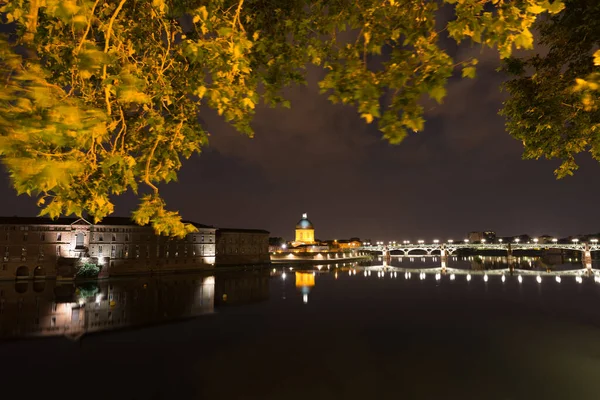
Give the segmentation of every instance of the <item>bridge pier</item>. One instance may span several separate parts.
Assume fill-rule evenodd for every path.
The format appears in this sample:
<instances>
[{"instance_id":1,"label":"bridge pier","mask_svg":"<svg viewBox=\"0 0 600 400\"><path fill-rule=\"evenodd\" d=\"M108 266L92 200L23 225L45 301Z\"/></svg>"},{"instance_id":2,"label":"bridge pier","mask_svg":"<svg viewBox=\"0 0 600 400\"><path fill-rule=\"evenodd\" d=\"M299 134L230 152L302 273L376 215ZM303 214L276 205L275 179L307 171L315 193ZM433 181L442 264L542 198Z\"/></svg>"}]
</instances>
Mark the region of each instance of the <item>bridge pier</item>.
<instances>
[{"instance_id":1,"label":"bridge pier","mask_svg":"<svg viewBox=\"0 0 600 400\"><path fill-rule=\"evenodd\" d=\"M588 272L591 273L592 269L592 262L591 251L588 243L585 243L585 246L583 252L583 263L585 266Z\"/></svg>"},{"instance_id":2,"label":"bridge pier","mask_svg":"<svg viewBox=\"0 0 600 400\"><path fill-rule=\"evenodd\" d=\"M446 250L443 246L440 250L440 259L442 263L442 273L446 274L446 268L448 265L448 250Z\"/></svg>"},{"instance_id":3,"label":"bridge pier","mask_svg":"<svg viewBox=\"0 0 600 400\"><path fill-rule=\"evenodd\" d=\"M387 266L391 261L391 253L389 249L390 248L384 247L382 254L383 258L384 266Z\"/></svg>"},{"instance_id":4,"label":"bridge pier","mask_svg":"<svg viewBox=\"0 0 600 400\"><path fill-rule=\"evenodd\" d=\"M513 251L510 243L508 243L507 250L507 261L509 270L511 275L514 271L514 262Z\"/></svg>"}]
</instances>

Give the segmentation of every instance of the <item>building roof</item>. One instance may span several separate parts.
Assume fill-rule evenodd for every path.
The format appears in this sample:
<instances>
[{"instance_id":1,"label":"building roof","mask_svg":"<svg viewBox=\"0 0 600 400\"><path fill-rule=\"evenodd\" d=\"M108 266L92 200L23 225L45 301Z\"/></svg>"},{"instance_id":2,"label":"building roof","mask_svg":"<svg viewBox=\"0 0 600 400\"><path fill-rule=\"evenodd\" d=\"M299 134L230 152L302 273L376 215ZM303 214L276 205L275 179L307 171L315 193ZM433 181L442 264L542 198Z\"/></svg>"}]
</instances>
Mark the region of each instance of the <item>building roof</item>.
<instances>
[{"instance_id":1,"label":"building roof","mask_svg":"<svg viewBox=\"0 0 600 400\"><path fill-rule=\"evenodd\" d=\"M16 216L8 217L4 217L0 216L0 225L71 225L76 222L84 219L77 217L62 217L55 219L44 217L20 217ZM94 225L125 226L140 226L128 217L120 217L110 216L102 219L98 224L93 224L93 219L91 217L89 222ZM191 224L197 228L214 228L213 226L205 225L190 221L182 221L182 222Z\"/></svg>"},{"instance_id":2,"label":"building roof","mask_svg":"<svg viewBox=\"0 0 600 400\"><path fill-rule=\"evenodd\" d=\"M0 216L0 225L65 225L70 225L78 220L79 218L68 217L64 217L53 219L45 217L20 217L16 216L8 217L4 217Z\"/></svg>"},{"instance_id":3,"label":"building roof","mask_svg":"<svg viewBox=\"0 0 600 400\"><path fill-rule=\"evenodd\" d=\"M307 213L303 213L302 217L298 223L296 225L296 229L313 229L314 231L314 227L313 224L309 221L307 217Z\"/></svg>"},{"instance_id":4,"label":"building roof","mask_svg":"<svg viewBox=\"0 0 600 400\"><path fill-rule=\"evenodd\" d=\"M256 229L225 228L217 228L217 235L221 232L226 233L253 233L270 234L270 232L266 230Z\"/></svg>"}]
</instances>

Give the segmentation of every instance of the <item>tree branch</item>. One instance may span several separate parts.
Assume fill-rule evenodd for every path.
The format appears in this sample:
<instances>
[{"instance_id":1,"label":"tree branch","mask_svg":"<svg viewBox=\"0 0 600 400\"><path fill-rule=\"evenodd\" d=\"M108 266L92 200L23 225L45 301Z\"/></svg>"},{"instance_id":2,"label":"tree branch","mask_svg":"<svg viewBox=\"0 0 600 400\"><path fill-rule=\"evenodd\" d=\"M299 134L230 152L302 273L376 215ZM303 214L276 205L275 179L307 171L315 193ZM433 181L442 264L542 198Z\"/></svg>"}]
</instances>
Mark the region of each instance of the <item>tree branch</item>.
<instances>
[{"instance_id":1,"label":"tree branch","mask_svg":"<svg viewBox=\"0 0 600 400\"><path fill-rule=\"evenodd\" d=\"M108 53L109 46L110 42L110 37L112 33L112 28L118 14L121 10L126 0L121 0L110 20L105 35L105 44L104 53ZM107 106L107 111L108 115L111 115L110 94L110 90L108 86L109 85L105 85L105 99ZM105 80L107 73L107 64L104 64L103 69L103 75L102 79Z\"/></svg>"},{"instance_id":2,"label":"tree branch","mask_svg":"<svg viewBox=\"0 0 600 400\"><path fill-rule=\"evenodd\" d=\"M89 19L88 24L81 40L77 48L74 52L75 54L79 53L88 34L91 28L91 26L94 14L95 9L99 2L99 0L96 0L91 10Z\"/></svg>"},{"instance_id":3,"label":"tree branch","mask_svg":"<svg viewBox=\"0 0 600 400\"><path fill-rule=\"evenodd\" d=\"M146 162L144 182L154 190L156 196L157 194L158 196L158 189L155 185L151 183L150 178L150 164L154 156L154 154L158 145L160 141L160 136L157 136L157 137L149 155Z\"/></svg>"},{"instance_id":4,"label":"tree branch","mask_svg":"<svg viewBox=\"0 0 600 400\"><path fill-rule=\"evenodd\" d=\"M28 43L32 42L37 31L38 13L40 5L38 0L31 0L30 3L29 12L27 16L27 21L26 32L23 37L24 42Z\"/></svg>"}]
</instances>

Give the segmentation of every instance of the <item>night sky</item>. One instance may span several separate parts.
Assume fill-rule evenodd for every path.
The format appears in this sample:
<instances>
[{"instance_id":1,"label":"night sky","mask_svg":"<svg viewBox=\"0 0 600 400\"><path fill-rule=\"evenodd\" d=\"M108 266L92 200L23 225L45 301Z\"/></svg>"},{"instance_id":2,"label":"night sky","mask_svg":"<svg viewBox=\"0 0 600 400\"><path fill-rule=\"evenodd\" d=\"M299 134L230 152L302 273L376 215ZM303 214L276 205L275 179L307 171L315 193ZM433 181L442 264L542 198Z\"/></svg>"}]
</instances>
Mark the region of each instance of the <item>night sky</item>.
<instances>
[{"instance_id":1,"label":"night sky","mask_svg":"<svg viewBox=\"0 0 600 400\"><path fill-rule=\"evenodd\" d=\"M201 117L211 136L210 144L203 153L184 162L179 181L161 188L169 208L180 211L184 219L217 226L268 229L272 235L293 239L294 226L305 211L316 228L315 237L322 240L358 237L372 240L463 239L470 230L495 230L499 235L532 234L569 235L599 231L600 210L598 206L600 165L588 155L578 157L580 168L573 177L556 180L553 173L559 161L521 160L522 145L505 133L503 117L496 115L506 94L498 90L504 76L495 70L499 64L497 53L472 47L461 47L452 51L458 60L474 55L480 59L476 80L452 79L443 105L426 102L426 123L424 132L410 135L401 145L392 145L382 140L375 124L367 125L351 107L333 105L318 92L317 82L322 76L322 70L309 69L309 85L293 87L287 93L293 108L259 108L254 122L255 138L250 139L236 132L210 110L203 111ZM5 174L0 185L2 215L32 216L38 212L34 199L24 196L17 197ZM116 200L116 215L126 216L138 202L132 194Z\"/></svg>"}]
</instances>

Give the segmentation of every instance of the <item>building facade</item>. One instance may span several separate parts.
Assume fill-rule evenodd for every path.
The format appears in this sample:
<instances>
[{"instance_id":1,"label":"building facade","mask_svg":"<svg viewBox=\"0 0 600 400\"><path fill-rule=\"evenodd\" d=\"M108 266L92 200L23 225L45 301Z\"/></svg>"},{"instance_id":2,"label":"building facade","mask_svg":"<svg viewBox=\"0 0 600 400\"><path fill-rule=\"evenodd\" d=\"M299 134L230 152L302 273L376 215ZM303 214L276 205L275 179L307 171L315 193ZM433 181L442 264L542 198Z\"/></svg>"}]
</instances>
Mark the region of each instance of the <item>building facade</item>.
<instances>
[{"instance_id":1,"label":"building facade","mask_svg":"<svg viewBox=\"0 0 600 400\"><path fill-rule=\"evenodd\" d=\"M218 228L216 235L216 263L219 265L241 265L270 263L269 248L269 232L265 230Z\"/></svg>"},{"instance_id":2,"label":"building facade","mask_svg":"<svg viewBox=\"0 0 600 400\"><path fill-rule=\"evenodd\" d=\"M39 218L0 217L0 247L3 257L0 279L22 279L63 278L72 279L83 264L93 264L100 268L99 277L103 277L151 272L156 273L197 270L214 266L216 258L216 228L209 226L193 223L198 230L182 239L178 239L155 235L153 227L137 225L128 218L112 217L105 218L100 224L93 224L82 218L60 218L55 220Z\"/></svg>"},{"instance_id":3,"label":"building facade","mask_svg":"<svg viewBox=\"0 0 600 400\"><path fill-rule=\"evenodd\" d=\"M296 224L295 233L295 240L293 244L294 246L306 244L315 244L314 228L313 224L309 221L307 217L307 213L304 213L300 221Z\"/></svg>"}]
</instances>

